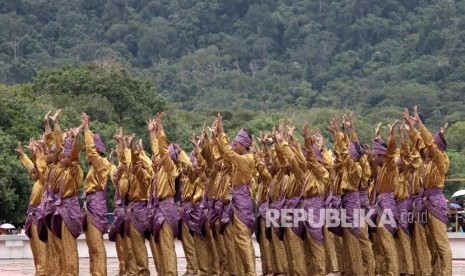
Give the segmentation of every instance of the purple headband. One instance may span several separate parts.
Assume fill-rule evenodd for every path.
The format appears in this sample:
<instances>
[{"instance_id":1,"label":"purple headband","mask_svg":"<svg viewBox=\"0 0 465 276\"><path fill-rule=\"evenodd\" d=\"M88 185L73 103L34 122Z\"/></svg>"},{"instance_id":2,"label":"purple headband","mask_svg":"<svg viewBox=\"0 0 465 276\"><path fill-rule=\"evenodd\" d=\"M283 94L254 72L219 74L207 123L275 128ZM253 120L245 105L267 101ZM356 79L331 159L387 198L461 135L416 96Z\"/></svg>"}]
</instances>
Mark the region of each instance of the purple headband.
<instances>
[{"instance_id":1,"label":"purple headband","mask_svg":"<svg viewBox=\"0 0 465 276\"><path fill-rule=\"evenodd\" d=\"M313 153L315 156L318 162L321 162L322 160L322 154L320 150L318 148L314 146L312 146L312 149Z\"/></svg>"},{"instance_id":2,"label":"purple headband","mask_svg":"<svg viewBox=\"0 0 465 276\"><path fill-rule=\"evenodd\" d=\"M247 148L250 148L252 145L252 141L247 132L243 129L241 129L238 133L235 139L233 140L241 144Z\"/></svg>"},{"instance_id":3,"label":"purple headband","mask_svg":"<svg viewBox=\"0 0 465 276\"><path fill-rule=\"evenodd\" d=\"M64 147L62 155L62 157L69 157L71 154L72 149L73 141L72 139L66 139L65 144L64 142Z\"/></svg>"},{"instance_id":4,"label":"purple headband","mask_svg":"<svg viewBox=\"0 0 465 276\"><path fill-rule=\"evenodd\" d=\"M198 163L193 151L192 151L189 156L190 161L194 167L198 167Z\"/></svg>"},{"instance_id":5,"label":"purple headband","mask_svg":"<svg viewBox=\"0 0 465 276\"><path fill-rule=\"evenodd\" d=\"M168 148L169 152L169 154L170 158L174 161L176 161L178 156L179 152L177 148L176 146L175 148L175 144L171 143Z\"/></svg>"},{"instance_id":6,"label":"purple headband","mask_svg":"<svg viewBox=\"0 0 465 276\"><path fill-rule=\"evenodd\" d=\"M376 138L373 140L372 149L372 153L374 154L385 155L387 151L387 149L382 138Z\"/></svg>"},{"instance_id":7,"label":"purple headband","mask_svg":"<svg viewBox=\"0 0 465 276\"><path fill-rule=\"evenodd\" d=\"M94 134L93 138L96 149L99 153L105 154L106 150L106 147L104 143L99 134Z\"/></svg>"},{"instance_id":8,"label":"purple headband","mask_svg":"<svg viewBox=\"0 0 465 276\"><path fill-rule=\"evenodd\" d=\"M446 141L443 133L441 132L437 132L434 136L433 138L435 143L440 151L443 152L445 151L447 146L447 142Z\"/></svg>"},{"instance_id":9,"label":"purple headband","mask_svg":"<svg viewBox=\"0 0 465 276\"><path fill-rule=\"evenodd\" d=\"M359 141L357 140L350 143L348 149L349 155L351 159L357 162L364 154L365 153Z\"/></svg>"}]
</instances>

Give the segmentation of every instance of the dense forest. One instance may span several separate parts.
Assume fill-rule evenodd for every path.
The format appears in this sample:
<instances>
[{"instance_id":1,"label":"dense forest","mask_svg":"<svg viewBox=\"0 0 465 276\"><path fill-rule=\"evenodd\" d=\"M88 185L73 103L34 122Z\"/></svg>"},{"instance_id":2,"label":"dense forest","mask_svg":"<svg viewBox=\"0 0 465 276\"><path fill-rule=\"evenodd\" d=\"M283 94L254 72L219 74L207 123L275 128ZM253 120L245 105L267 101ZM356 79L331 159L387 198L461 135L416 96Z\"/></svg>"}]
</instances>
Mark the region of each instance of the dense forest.
<instances>
[{"instance_id":1,"label":"dense forest","mask_svg":"<svg viewBox=\"0 0 465 276\"><path fill-rule=\"evenodd\" d=\"M354 111L361 140L369 144L376 123L381 121L386 124L400 118L403 108L417 105L424 121L433 133L447 121L450 126L447 136L451 166L448 178L465 178L465 140L465 2L449 0L318 0L204 0L74 0L0 0L0 149L3 153L0 157L0 218L17 223L24 221L31 181L15 154L16 141L27 143L30 137L38 137L42 131L42 119L47 111L63 108L62 124L64 128L78 125L80 112L86 112L91 116L93 129L101 134L110 146L115 144L112 137L118 126L123 126L128 133L134 132L147 142L146 120L163 109L168 115L166 128L170 139L189 149L188 140L191 132L199 132L203 123L212 121L216 113L221 112L225 120L225 127L231 134L243 125L255 133L269 129L283 117L300 126L306 121L322 130L329 143L329 136L324 130L331 117ZM445 193L449 195L465 183L446 183ZM83 167L89 166L82 160Z\"/></svg>"}]
</instances>

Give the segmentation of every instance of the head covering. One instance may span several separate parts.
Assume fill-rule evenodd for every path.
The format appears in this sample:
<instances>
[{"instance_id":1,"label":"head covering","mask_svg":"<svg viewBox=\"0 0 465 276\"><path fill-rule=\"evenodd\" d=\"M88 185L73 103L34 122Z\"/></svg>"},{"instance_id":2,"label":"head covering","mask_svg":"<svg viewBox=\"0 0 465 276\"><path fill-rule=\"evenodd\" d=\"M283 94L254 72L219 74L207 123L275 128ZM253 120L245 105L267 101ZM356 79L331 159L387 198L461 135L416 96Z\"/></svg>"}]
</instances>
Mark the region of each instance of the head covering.
<instances>
[{"instance_id":1,"label":"head covering","mask_svg":"<svg viewBox=\"0 0 465 276\"><path fill-rule=\"evenodd\" d=\"M238 133L234 141L239 143L244 146L244 147L249 148L252 146L252 141L249 135L245 129L241 129Z\"/></svg>"},{"instance_id":2,"label":"head covering","mask_svg":"<svg viewBox=\"0 0 465 276\"><path fill-rule=\"evenodd\" d=\"M313 153L315 156L318 162L321 162L322 160L322 154L320 150L315 146L312 146L312 149Z\"/></svg>"},{"instance_id":3,"label":"head covering","mask_svg":"<svg viewBox=\"0 0 465 276\"><path fill-rule=\"evenodd\" d=\"M94 134L93 139L94 139L94 143L97 151L102 154L105 154L106 151L106 147L102 139L99 134Z\"/></svg>"},{"instance_id":4,"label":"head covering","mask_svg":"<svg viewBox=\"0 0 465 276\"><path fill-rule=\"evenodd\" d=\"M56 144L53 144L45 151L50 152L55 151L55 153L57 149Z\"/></svg>"},{"instance_id":5,"label":"head covering","mask_svg":"<svg viewBox=\"0 0 465 276\"><path fill-rule=\"evenodd\" d=\"M387 147L382 138L375 138L373 141L372 149L372 153L374 154L385 155L387 151Z\"/></svg>"},{"instance_id":6,"label":"head covering","mask_svg":"<svg viewBox=\"0 0 465 276\"><path fill-rule=\"evenodd\" d=\"M443 152L445 151L447 146L447 142L446 141L443 133L441 132L437 132L434 136L433 138L435 143L440 151Z\"/></svg>"},{"instance_id":7,"label":"head covering","mask_svg":"<svg viewBox=\"0 0 465 276\"><path fill-rule=\"evenodd\" d=\"M349 155L351 159L357 162L364 154L365 153L363 148L358 140L357 140L350 143L348 149Z\"/></svg>"},{"instance_id":8,"label":"head covering","mask_svg":"<svg viewBox=\"0 0 465 276\"><path fill-rule=\"evenodd\" d=\"M403 165L403 161L401 157L398 157L396 163L397 161L397 166L400 167Z\"/></svg>"},{"instance_id":9,"label":"head covering","mask_svg":"<svg viewBox=\"0 0 465 276\"><path fill-rule=\"evenodd\" d=\"M62 152L62 157L69 157L71 154L72 149L73 141L72 139L66 139L64 145L63 154Z\"/></svg>"},{"instance_id":10,"label":"head covering","mask_svg":"<svg viewBox=\"0 0 465 276\"><path fill-rule=\"evenodd\" d=\"M176 161L178 156L179 152L177 148L176 144L171 143L168 148L169 152L169 154L170 158L174 161Z\"/></svg>"},{"instance_id":11,"label":"head covering","mask_svg":"<svg viewBox=\"0 0 465 276\"><path fill-rule=\"evenodd\" d=\"M198 163L196 158L194 154L194 151L192 151L189 156L190 161L194 167L198 167Z\"/></svg>"}]
</instances>

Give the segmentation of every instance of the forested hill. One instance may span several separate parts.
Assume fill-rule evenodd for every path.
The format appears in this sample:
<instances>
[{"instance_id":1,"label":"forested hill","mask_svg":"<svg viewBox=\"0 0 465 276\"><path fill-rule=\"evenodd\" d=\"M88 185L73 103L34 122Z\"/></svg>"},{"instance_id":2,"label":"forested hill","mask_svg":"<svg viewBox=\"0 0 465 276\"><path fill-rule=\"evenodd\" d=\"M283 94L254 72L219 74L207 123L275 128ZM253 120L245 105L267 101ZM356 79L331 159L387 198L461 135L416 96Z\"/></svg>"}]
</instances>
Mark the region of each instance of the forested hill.
<instances>
[{"instance_id":1,"label":"forested hill","mask_svg":"<svg viewBox=\"0 0 465 276\"><path fill-rule=\"evenodd\" d=\"M417 105L427 126L434 132L447 121L451 125L447 135L451 160L450 177L464 177L465 90L465 1L435 0L301 0L74 0L0 0L0 150L11 154L0 156L0 195L0 219L6 216L21 220L26 206L20 198L27 198L30 182L13 153L17 141L25 142L41 133L43 116L49 110L64 108L62 121L64 126L71 127L79 123L79 114L84 111L91 115L92 125L111 145L113 132L120 126L141 136L146 135L145 122L155 112L165 110L168 114L167 131L171 139L187 147L191 131L199 132L203 121L211 122L215 113L222 112L227 130L232 132L245 125L254 133L271 128L281 118L290 119L299 126L306 120L314 127L325 128L331 116L354 110L361 139L366 143L371 138L375 124L380 121L386 123L401 118L402 108Z\"/></svg>"}]
</instances>

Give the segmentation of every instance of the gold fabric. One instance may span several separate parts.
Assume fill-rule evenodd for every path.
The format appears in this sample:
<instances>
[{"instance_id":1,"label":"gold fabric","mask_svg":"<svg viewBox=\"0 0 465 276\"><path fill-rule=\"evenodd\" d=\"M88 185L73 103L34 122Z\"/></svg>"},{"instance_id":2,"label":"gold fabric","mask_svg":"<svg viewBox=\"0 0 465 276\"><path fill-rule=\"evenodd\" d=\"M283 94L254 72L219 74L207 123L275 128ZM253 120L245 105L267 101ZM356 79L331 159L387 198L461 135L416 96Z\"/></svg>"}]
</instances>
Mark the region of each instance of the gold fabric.
<instances>
[{"instance_id":1,"label":"gold fabric","mask_svg":"<svg viewBox=\"0 0 465 276\"><path fill-rule=\"evenodd\" d=\"M244 267L244 275L251 275L256 276L254 247L253 247L251 235L252 234L250 229L238 219L238 218L234 213L233 218L233 225L235 236L236 245L236 249L240 257L240 259Z\"/></svg>"},{"instance_id":2,"label":"gold fabric","mask_svg":"<svg viewBox=\"0 0 465 276\"><path fill-rule=\"evenodd\" d=\"M382 275L386 274L386 267L384 253L383 246L382 248L381 243L379 240L379 235L376 233L372 233L372 242L373 250L375 258L375 274L378 275Z\"/></svg>"},{"instance_id":3,"label":"gold fabric","mask_svg":"<svg viewBox=\"0 0 465 276\"><path fill-rule=\"evenodd\" d=\"M216 245L218 257L218 263L219 267L220 275L231 275L228 271L227 259L228 257L226 248L224 240L224 235L222 235L218 234L219 225L218 221L214 226L215 228L216 235L214 239Z\"/></svg>"},{"instance_id":4,"label":"gold fabric","mask_svg":"<svg viewBox=\"0 0 465 276\"><path fill-rule=\"evenodd\" d=\"M79 275L79 262L76 239L72 236L67 227L65 223L62 223L61 229L62 237L61 236L62 251L59 253L63 255L63 275L70 276L75 276Z\"/></svg>"},{"instance_id":5,"label":"gold fabric","mask_svg":"<svg viewBox=\"0 0 465 276\"><path fill-rule=\"evenodd\" d=\"M359 238L360 249L362 254L363 268L363 275L370 276L374 276L375 274L375 259L374 255L371 241L369 240L369 236L367 223L363 220L363 224L360 230L361 234Z\"/></svg>"},{"instance_id":6,"label":"gold fabric","mask_svg":"<svg viewBox=\"0 0 465 276\"><path fill-rule=\"evenodd\" d=\"M385 275L393 276L399 274L398 259L396 244L393 236L386 228L382 227L377 227L376 231L376 235L379 243L384 254L385 262Z\"/></svg>"},{"instance_id":7,"label":"gold fabric","mask_svg":"<svg viewBox=\"0 0 465 276\"><path fill-rule=\"evenodd\" d=\"M431 258L431 254L428 247L426 235L426 231L425 227L416 222L414 222L412 234L411 238L412 244L412 252L414 264L414 274L422 276L428 275L432 275Z\"/></svg>"},{"instance_id":8,"label":"gold fabric","mask_svg":"<svg viewBox=\"0 0 465 276\"><path fill-rule=\"evenodd\" d=\"M336 251L336 255L338 262L340 272L344 274L347 269L347 265L345 262L343 254L342 237L338 236L339 235L334 235L334 240Z\"/></svg>"},{"instance_id":9,"label":"gold fabric","mask_svg":"<svg viewBox=\"0 0 465 276\"><path fill-rule=\"evenodd\" d=\"M444 153L439 150L433 140L433 137L429 131L424 127L420 127L420 134L426 146L429 150L431 157L431 161L428 163L426 171L425 186L426 189L438 187L443 188L444 186L446 175L449 168L450 162L448 156Z\"/></svg>"},{"instance_id":10,"label":"gold fabric","mask_svg":"<svg viewBox=\"0 0 465 276\"><path fill-rule=\"evenodd\" d=\"M240 155L233 151L231 147L225 134L221 133L218 137L218 147L221 153L224 160L233 164L234 167L232 177L232 186L235 187L241 186L251 181L254 175L255 171L255 166L253 156L252 154L248 154Z\"/></svg>"},{"instance_id":11,"label":"gold fabric","mask_svg":"<svg viewBox=\"0 0 465 276\"><path fill-rule=\"evenodd\" d=\"M367 189L369 184L369 181L371 177L371 169L370 164L368 161L368 157L365 155L363 155L359 160L358 164L359 163L360 164L362 171L362 175L360 185L360 189Z\"/></svg>"},{"instance_id":12,"label":"gold fabric","mask_svg":"<svg viewBox=\"0 0 465 276\"><path fill-rule=\"evenodd\" d=\"M225 260L227 261L227 266L229 275L244 275L244 268L241 262L240 257L238 253L239 252L236 248L235 238L233 225L229 222L224 228L223 238L227 256L229 257Z\"/></svg>"},{"instance_id":13,"label":"gold fabric","mask_svg":"<svg viewBox=\"0 0 465 276\"><path fill-rule=\"evenodd\" d=\"M97 151L94 142L93 133L89 130L85 130L84 133L85 151L87 160L91 165L84 182L84 189L87 194L90 194L99 191L104 191L106 187L107 181L111 168L111 164L106 158L101 156Z\"/></svg>"},{"instance_id":14,"label":"gold fabric","mask_svg":"<svg viewBox=\"0 0 465 276\"><path fill-rule=\"evenodd\" d=\"M169 143L166 138L164 131L158 131L158 148L161 162L161 166L162 165L158 174L158 188L157 186L158 194L158 198L161 200L174 196L176 192L175 187L175 179L178 174L176 166L169 156L169 151L168 149Z\"/></svg>"},{"instance_id":15,"label":"gold fabric","mask_svg":"<svg viewBox=\"0 0 465 276\"><path fill-rule=\"evenodd\" d=\"M412 259L411 241L410 236L405 233L401 228L400 230L399 228L397 237L395 239L397 249L398 253L399 267L399 272L400 274L409 275L413 275L414 273L413 258Z\"/></svg>"},{"instance_id":16,"label":"gold fabric","mask_svg":"<svg viewBox=\"0 0 465 276\"><path fill-rule=\"evenodd\" d=\"M141 276L150 274L148 267L148 256L147 249L145 243L145 237L138 232L131 223L129 226L130 238L130 243L132 247L136 266L136 271L135 275Z\"/></svg>"},{"instance_id":17,"label":"gold fabric","mask_svg":"<svg viewBox=\"0 0 465 276\"><path fill-rule=\"evenodd\" d=\"M173 276L177 275L177 259L174 244L174 237L173 232L169 224L165 221L162 225L161 229L159 231L159 240L155 243L156 249L161 256L161 260L163 265L163 275L169 276Z\"/></svg>"},{"instance_id":18,"label":"gold fabric","mask_svg":"<svg viewBox=\"0 0 465 276\"><path fill-rule=\"evenodd\" d=\"M50 275L59 275L62 273L63 267L63 254L59 253L59 250L61 247L60 239L53 234L48 228L47 231L47 236L48 238L46 244L46 259L47 273Z\"/></svg>"},{"instance_id":19,"label":"gold fabric","mask_svg":"<svg viewBox=\"0 0 465 276\"><path fill-rule=\"evenodd\" d=\"M284 230L284 236L283 240L286 252L288 269L281 271L277 271L274 273L284 273L288 271L290 275L301 276L308 275L307 266L307 260L309 260L305 253L304 245L304 241L293 232L291 228L287 227Z\"/></svg>"},{"instance_id":20,"label":"gold fabric","mask_svg":"<svg viewBox=\"0 0 465 276\"><path fill-rule=\"evenodd\" d=\"M208 255L208 252L205 239L196 234L195 233L193 237L196 251L196 255L198 262L198 275L201 276L205 276L209 275L209 269L211 260L211 256Z\"/></svg>"},{"instance_id":21,"label":"gold fabric","mask_svg":"<svg viewBox=\"0 0 465 276\"><path fill-rule=\"evenodd\" d=\"M353 235L348 229L349 228L344 228L343 231L342 243L345 262L347 264L347 268L345 271L345 275L364 275L363 270L363 264L362 253L360 248L360 244L358 238Z\"/></svg>"},{"instance_id":22,"label":"gold fabric","mask_svg":"<svg viewBox=\"0 0 465 276\"><path fill-rule=\"evenodd\" d=\"M325 251L325 267L327 272L330 273L336 273L341 271L339 267L338 259L336 251L335 238L334 234L331 232L325 227L323 227L323 234L324 238L323 243Z\"/></svg>"},{"instance_id":23,"label":"gold fabric","mask_svg":"<svg viewBox=\"0 0 465 276\"><path fill-rule=\"evenodd\" d=\"M107 276L106 252L103 240L103 236L100 232L92 223L87 216L87 228L85 233L86 241L88 247L90 260L90 272L92 276Z\"/></svg>"},{"instance_id":24,"label":"gold fabric","mask_svg":"<svg viewBox=\"0 0 465 276\"><path fill-rule=\"evenodd\" d=\"M149 239L149 243L150 249L152 253L152 257L154 261L154 263L157 273L157 275L163 275L163 263L161 257L161 253L157 250L154 239L153 235L151 235Z\"/></svg>"},{"instance_id":25,"label":"gold fabric","mask_svg":"<svg viewBox=\"0 0 465 276\"><path fill-rule=\"evenodd\" d=\"M352 160L349 155L348 150L348 141L341 132L336 135L335 152L336 160L335 187L334 194L343 194L349 192L354 192L358 191L360 182L362 175L362 171L361 167L359 163Z\"/></svg>"},{"instance_id":26,"label":"gold fabric","mask_svg":"<svg viewBox=\"0 0 465 276\"><path fill-rule=\"evenodd\" d=\"M209 222L208 221L205 225L206 231L205 243L208 254L208 274L211 275L219 275L220 273L219 262L218 251Z\"/></svg>"},{"instance_id":27,"label":"gold fabric","mask_svg":"<svg viewBox=\"0 0 465 276\"><path fill-rule=\"evenodd\" d=\"M426 235L428 241L431 241L430 251L432 255L432 264L433 270L432 275L452 275L452 255L445 224L440 221L428 212L428 219L426 227L427 228Z\"/></svg>"},{"instance_id":28,"label":"gold fabric","mask_svg":"<svg viewBox=\"0 0 465 276\"><path fill-rule=\"evenodd\" d=\"M398 171L396 159L397 151L397 147L395 139L388 140L388 145L386 155L386 161L384 165L380 169L377 175L378 186L377 187L377 195L391 192L395 192L397 184L398 175Z\"/></svg>"},{"instance_id":29,"label":"gold fabric","mask_svg":"<svg viewBox=\"0 0 465 276\"><path fill-rule=\"evenodd\" d=\"M33 256L34 263L36 271L35 274L37 276L47 275L46 258L46 243L43 242L39 239L37 230L37 226L33 223L31 227L31 232L30 245Z\"/></svg>"},{"instance_id":30,"label":"gold fabric","mask_svg":"<svg viewBox=\"0 0 465 276\"><path fill-rule=\"evenodd\" d=\"M182 244L186 259L187 264L186 271L187 273L196 274L197 274L198 269L198 265L196 251L196 247L195 247L193 235L190 234L188 229L184 222L183 221L181 226L182 236Z\"/></svg>"},{"instance_id":31,"label":"gold fabric","mask_svg":"<svg viewBox=\"0 0 465 276\"><path fill-rule=\"evenodd\" d=\"M36 159L35 163L39 177L39 178L34 184L32 188L29 202L31 206L36 206L40 204L45 190L45 172L47 168L45 162L43 153L39 153ZM21 157L21 161L27 170L30 175L32 172L34 165L33 161L31 161L27 155L23 154Z\"/></svg>"},{"instance_id":32,"label":"gold fabric","mask_svg":"<svg viewBox=\"0 0 465 276\"><path fill-rule=\"evenodd\" d=\"M271 245L269 241L266 237L265 230L265 220L261 219L260 218L259 224L260 238L258 241L261 254L262 272L263 275L271 274L273 273L272 258L272 252Z\"/></svg>"},{"instance_id":33,"label":"gold fabric","mask_svg":"<svg viewBox=\"0 0 465 276\"><path fill-rule=\"evenodd\" d=\"M73 146L70 156L70 163L69 167L65 167L60 161L55 168L54 176L54 182L51 183L55 193L59 193L60 189L60 185L62 185L62 199L66 199L78 195L80 185L82 181L84 176L83 171L80 166L79 158L80 148L76 142Z\"/></svg>"},{"instance_id":34,"label":"gold fabric","mask_svg":"<svg viewBox=\"0 0 465 276\"><path fill-rule=\"evenodd\" d=\"M311 237L308 232L305 236L305 240L304 247L308 249L306 251L309 256L307 259L309 262L308 268L312 271L308 271L308 275L321 276L325 276L326 274L325 266L326 262L325 249L323 244L315 240Z\"/></svg>"},{"instance_id":35,"label":"gold fabric","mask_svg":"<svg viewBox=\"0 0 465 276\"><path fill-rule=\"evenodd\" d=\"M149 172L144 168L142 159L140 151L132 149L131 152L131 171L129 175L128 184L129 189L128 192L128 200L132 202L133 201L144 201L148 199L151 180L151 176Z\"/></svg>"},{"instance_id":36,"label":"gold fabric","mask_svg":"<svg viewBox=\"0 0 465 276\"><path fill-rule=\"evenodd\" d=\"M270 243L271 243L272 254L273 260L272 258L273 272L275 273L284 272L282 271L287 271L289 267L288 266L287 260L286 249L284 245L284 242L278 238L274 229L271 229L271 239Z\"/></svg>"},{"instance_id":37,"label":"gold fabric","mask_svg":"<svg viewBox=\"0 0 465 276\"><path fill-rule=\"evenodd\" d=\"M115 247L119 263L119 265L118 276L122 276L130 274L129 273L129 269L127 268L129 260L126 254L128 253L127 249L126 242L121 236L120 234L117 234L115 243Z\"/></svg>"}]
</instances>

